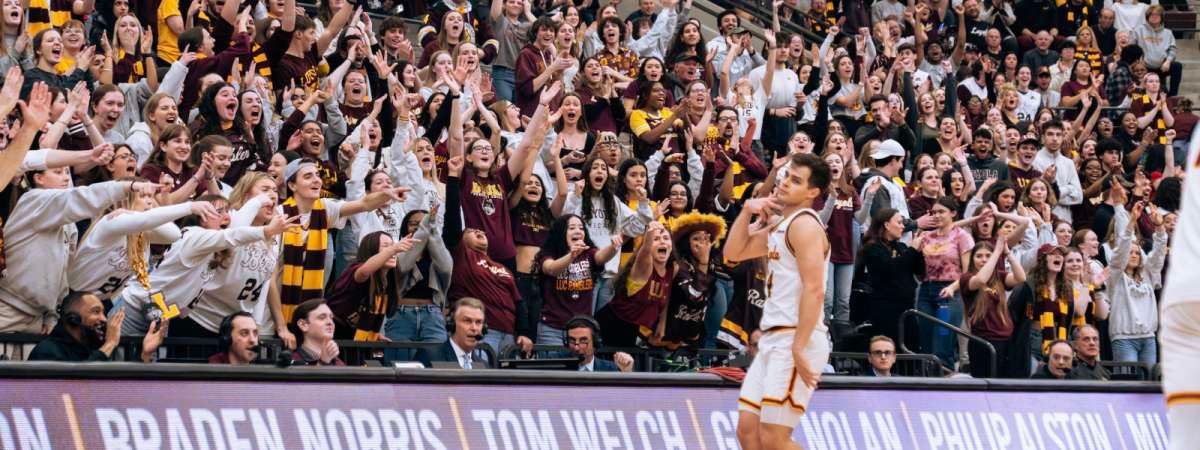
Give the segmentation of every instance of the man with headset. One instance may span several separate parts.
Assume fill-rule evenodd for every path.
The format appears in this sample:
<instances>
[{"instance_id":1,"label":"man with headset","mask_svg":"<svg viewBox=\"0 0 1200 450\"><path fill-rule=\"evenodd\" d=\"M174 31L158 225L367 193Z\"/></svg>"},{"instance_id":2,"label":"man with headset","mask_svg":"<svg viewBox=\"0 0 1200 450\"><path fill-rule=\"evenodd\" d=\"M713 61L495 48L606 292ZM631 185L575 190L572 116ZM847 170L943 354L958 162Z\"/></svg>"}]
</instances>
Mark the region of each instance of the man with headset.
<instances>
[{"instance_id":1,"label":"man with headset","mask_svg":"<svg viewBox=\"0 0 1200 450\"><path fill-rule=\"evenodd\" d=\"M474 369L487 368L487 363L475 350L487 332L487 327L485 321L485 306L479 299L464 297L455 302L450 311L446 326L448 333L448 340L437 349L432 351L423 348L417 352L416 359L427 367L433 367L433 362L449 362L456 363L459 368L470 370Z\"/></svg>"},{"instance_id":2,"label":"man with headset","mask_svg":"<svg viewBox=\"0 0 1200 450\"><path fill-rule=\"evenodd\" d=\"M573 354L581 359L578 371L585 372L632 372L634 361L631 355L624 352L616 352L613 356L615 363L595 357L595 349L601 346L600 337L600 326L592 317L585 315L576 315L565 323L564 344Z\"/></svg>"},{"instance_id":3,"label":"man with headset","mask_svg":"<svg viewBox=\"0 0 1200 450\"><path fill-rule=\"evenodd\" d=\"M220 353L215 354L208 359L209 364L222 364L239 365L254 364L259 358L259 330L256 322L250 313L243 311L237 311L225 317L220 324L218 332L219 346Z\"/></svg>"},{"instance_id":4,"label":"man with headset","mask_svg":"<svg viewBox=\"0 0 1200 450\"><path fill-rule=\"evenodd\" d=\"M111 321L107 320L102 302L97 296L89 292L73 292L68 294L57 308L60 320L46 338L37 344L29 355L28 360L54 361L65 362L109 361L120 342L124 310L115 313ZM167 326L166 321L153 323L143 340L143 349L140 357L143 362L152 362L166 334Z\"/></svg>"}]
</instances>

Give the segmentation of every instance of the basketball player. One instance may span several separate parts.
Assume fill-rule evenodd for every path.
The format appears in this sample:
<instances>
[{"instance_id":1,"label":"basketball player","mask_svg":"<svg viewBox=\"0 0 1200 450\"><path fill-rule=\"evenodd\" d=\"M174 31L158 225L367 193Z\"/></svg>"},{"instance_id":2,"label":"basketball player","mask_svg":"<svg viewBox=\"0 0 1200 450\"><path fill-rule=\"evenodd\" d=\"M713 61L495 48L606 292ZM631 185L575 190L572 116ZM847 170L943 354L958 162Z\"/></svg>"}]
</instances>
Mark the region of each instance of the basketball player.
<instances>
[{"instance_id":1,"label":"basketball player","mask_svg":"<svg viewBox=\"0 0 1200 450\"><path fill-rule=\"evenodd\" d=\"M781 179L770 196L747 201L732 228L725 255L731 261L743 261L762 256L768 257L767 297L760 326L764 333L758 344L759 350L743 382L739 398L739 420L737 434L741 447L746 450L800 449L790 438L811 398L831 349L823 319L825 277L829 248L824 227L812 205L813 201L823 195L830 182L830 169L822 160L810 154L793 154L789 163L782 168ZM756 215L759 221L750 223Z\"/></svg>"},{"instance_id":2,"label":"basketball player","mask_svg":"<svg viewBox=\"0 0 1200 450\"><path fill-rule=\"evenodd\" d=\"M1181 230L1172 240L1168 273L1160 304L1162 321L1160 335L1164 395L1167 403L1170 434L1169 448L1173 450L1191 449L1200 440L1200 378L1196 377L1200 364L1200 349L1195 344L1200 335L1200 285L1190 273L1200 260L1200 233L1185 231L1200 225L1200 174L1191 173L1185 177L1179 217L1175 230ZM1200 165L1200 138L1194 135L1190 142L1188 158L1183 162L1192 166L1191 170ZM1173 135L1173 129L1166 134Z\"/></svg>"}]
</instances>

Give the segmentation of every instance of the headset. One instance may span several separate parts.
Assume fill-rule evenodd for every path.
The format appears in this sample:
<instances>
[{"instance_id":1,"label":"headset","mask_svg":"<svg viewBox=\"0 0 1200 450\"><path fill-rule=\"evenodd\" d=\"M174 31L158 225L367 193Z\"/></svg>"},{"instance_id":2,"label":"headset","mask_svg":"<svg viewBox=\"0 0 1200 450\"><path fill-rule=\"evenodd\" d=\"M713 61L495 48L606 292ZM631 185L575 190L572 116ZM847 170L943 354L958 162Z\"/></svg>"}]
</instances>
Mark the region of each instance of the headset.
<instances>
[{"instance_id":1,"label":"headset","mask_svg":"<svg viewBox=\"0 0 1200 450\"><path fill-rule=\"evenodd\" d=\"M448 335L453 336L456 329L456 315L460 301L455 301L451 307L448 318L445 324ZM476 340L482 340L483 336L487 334L489 330L485 320L479 335L475 336Z\"/></svg>"},{"instance_id":2,"label":"headset","mask_svg":"<svg viewBox=\"0 0 1200 450\"><path fill-rule=\"evenodd\" d=\"M576 328L585 327L590 329L592 333L593 347L595 349L602 347L602 343L600 333L600 326L596 320L590 316L585 314L581 314L573 317L566 322L563 331L563 345L569 347L569 330Z\"/></svg>"},{"instance_id":3,"label":"headset","mask_svg":"<svg viewBox=\"0 0 1200 450\"><path fill-rule=\"evenodd\" d=\"M68 294L56 308L56 311L63 322L69 325L77 327L83 327L83 321L82 317L78 312L74 310L75 305L81 301L85 295L90 295L90 292L73 291Z\"/></svg>"},{"instance_id":4,"label":"headset","mask_svg":"<svg viewBox=\"0 0 1200 450\"><path fill-rule=\"evenodd\" d=\"M245 317L253 319L253 317L250 313L243 311L238 311L225 316L219 326L218 335L218 343L219 351L227 353L233 342L233 323L236 318Z\"/></svg>"}]
</instances>

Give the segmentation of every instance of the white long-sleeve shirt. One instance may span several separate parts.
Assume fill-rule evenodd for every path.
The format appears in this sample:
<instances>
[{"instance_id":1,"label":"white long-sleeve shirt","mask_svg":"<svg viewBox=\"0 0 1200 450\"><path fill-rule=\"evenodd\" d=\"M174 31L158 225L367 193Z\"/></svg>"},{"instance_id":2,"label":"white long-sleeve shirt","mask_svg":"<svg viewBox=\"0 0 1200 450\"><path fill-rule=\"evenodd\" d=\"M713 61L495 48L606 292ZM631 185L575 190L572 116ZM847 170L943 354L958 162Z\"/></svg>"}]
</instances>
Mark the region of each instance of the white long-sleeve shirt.
<instances>
[{"instance_id":1,"label":"white long-sleeve shirt","mask_svg":"<svg viewBox=\"0 0 1200 450\"><path fill-rule=\"evenodd\" d=\"M215 333L224 317L238 311L244 311L250 313L264 334L271 333L275 329L268 305L269 284L273 281L280 254L280 242L278 238L255 240L249 243L234 247L229 261L222 266L215 268L203 285L197 301L188 316L198 324ZM250 228L265 198L260 196L248 201L238 210L231 214L230 228Z\"/></svg>"},{"instance_id":2,"label":"white long-sleeve shirt","mask_svg":"<svg viewBox=\"0 0 1200 450\"><path fill-rule=\"evenodd\" d=\"M55 307L68 291L68 263L78 237L75 222L94 217L124 197L129 184L124 182L104 182L87 186L62 189L33 189L21 197L4 225L5 253L8 265L0 282L0 302L32 316L57 317Z\"/></svg>"},{"instance_id":3,"label":"white long-sleeve shirt","mask_svg":"<svg viewBox=\"0 0 1200 450\"><path fill-rule=\"evenodd\" d=\"M1050 166L1056 166L1056 175L1055 179L1058 190L1058 202L1053 211L1055 215L1069 222L1072 216L1070 206L1077 205L1083 201L1083 192L1076 168L1072 160L1058 153L1041 148L1036 155L1033 164L1034 168L1043 173Z\"/></svg>"},{"instance_id":4,"label":"white long-sleeve shirt","mask_svg":"<svg viewBox=\"0 0 1200 450\"><path fill-rule=\"evenodd\" d=\"M173 244L164 256L163 260L150 276L152 290L160 290L163 294L167 305L175 305L180 309L182 317L187 317L201 300L200 296L206 283L213 279L214 272L209 263L217 252L242 246L265 239L265 234L262 227L241 227L218 230L212 230L199 227L189 227L183 231L182 239ZM126 306L142 312L150 301L146 290L140 283L130 282L120 295ZM135 330L143 333L147 330Z\"/></svg>"},{"instance_id":5,"label":"white long-sleeve shirt","mask_svg":"<svg viewBox=\"0 0 1200 450\"><path fill-rule=\"evenodd\" d=\"M169 244L182 237L179 228L172 222L190 214L192 202L185 202L180 204L156 208L141 212L128 211L111 213L99 219L85 235L71 258L68 275L71 290L95 292L102 299L111 298L134 276L127 253L127 236L145 231L147 244ZM149 261L150 246L146 246L144 258Z\"/></svg>"},{"instance_id":6,"label":"white long-sleeve shirt","mask_svg":"<svg viewBox=\"0 0 1200 450\"><path fill-rule=\"evenodd\" d=\"M151 96L156 93L164 93L174 98L179 98L188 70L186 65L178 61L172 65L161 81L156 91L151 91L149 85L145 79L139 81L135 83L124 83L117 85L125 97L124 109L112 132L119 136L122 142L128 137L135 124L143 120L142 109Z\"/></svg>"}]
</instances>

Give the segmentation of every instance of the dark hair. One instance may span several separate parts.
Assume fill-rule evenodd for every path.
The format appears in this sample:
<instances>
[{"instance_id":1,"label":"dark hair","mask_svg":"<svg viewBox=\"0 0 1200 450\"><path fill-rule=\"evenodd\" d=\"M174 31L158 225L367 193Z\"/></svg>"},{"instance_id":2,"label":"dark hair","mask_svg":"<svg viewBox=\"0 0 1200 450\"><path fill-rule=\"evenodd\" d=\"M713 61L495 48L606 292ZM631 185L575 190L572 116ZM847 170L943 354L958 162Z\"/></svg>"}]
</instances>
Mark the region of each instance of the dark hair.
<instances>
[{"instance_id":1,"label":"dark hair","mask_svg":"<svg viewBox=\"0 0 1200 450\"><path fill-rule=\"evenodd\" d=\"M165 152L162 151L163 144L171 140L181 136L187 136L190 144L193 140L192 135L186 126L175 124L170 124L160 131L154 149L148 159L149 162L153 162L165 165L165 161L163 159ZM190 164L191 158L185 163Z\"/></svg>"},{"instance_id":2,"label":"dark hair","mask_svg":"<svg viewBox=\"0 0 1200 450\"><path fill-rule=\"evenodd\" d=\"M1015 185L1008 181L1004 180L997 180L985 191L983 197L986 202L996 202L1001 194L1002 193L1007 190L1017 191ZM1015 209L1015 202L1014 207Z\"/></svg>"},{"instance_id":3,"label":"dark hair","mask_svg":"<svg viewBox=\"0 0 1200 450\"><path fill-rule=\"evenodd\" d=\"M947 195L943 195L936 199L933 205L934 206L940 205L948 209L951 213L955 213L958 209L959 205L957 199L951 196ZM930 209L932 210L932 205Z\"/></svg>"},{"instance_id":4,"label":"dark hair","mask_svg":"<svg viewBox=\"0 0 1200 450\"><path fill-rule=\"evenodd\" d=\"M568 231L571 219L578 219L584 227L584 243L590 247L595 247L586 228L586 223L581 216L573 214L565 214L555 219L551 224L544 244L540 254L554 258L559 258L571 252L567 236ZM604 265L593 265L593 270L602 269ZM535 258L536 261L541 258Z\"/></svg>"},{"instance_id":5,"label":"dark hair","mask_svg":"<svg viewBox=\"0 0 1200 450\"><path fill-rule=\"evenodd\" d=\"M860 249L860 257L863 248L872 243L881 243L885 241L884 234L884 225L900 212L896 209L890 208L881 208L871 217L871 224L863 237L862 246Z\"/></svg>"},{"instance_id":6,"label":"dark hair","mask_svg":"<svg viewBox=\"0 0 1200 450\"><path fill-rule=\"evenodd\" d=\"M866 104L869 107L877 102L883 102L888 103L888 97L884 95L880 94L875 94L870 96Z\"/></svg>"},{"instance_id":7,"label":"dark hair","mask_svg":"<svg viewBox=\"0 0 1200 450\"><path fill-rule=\"evenodd\" d=\"M624 43L627 37L626 34L626 29L622 21L617 17L608 17L600 20L597 26L597 30L601 40L603 43L604 27L610 24L616 26L619 31L619 39L618 43Z\"/></svg>"},{"instance_id":8,"label":"dark hair","mask_svg":"<svg viewBox=\"0 0 1200 450\"><path fill-rule=\"evenodd\" d=\"M989 129L979 128L974 131L972 135L972 141L976 139L983 138L990 140L995 139Z\"/></svg>"},{"instance_id":9,"label":"dark hair","mask_svg":"<svg viewBox=\"0 0 1200 450\"><path fill-rule=\"evenodd\" d=\"M192 166L199 166L202 162L202 158L203 154L210 152L217 147L223 146L232 148L232 144L228 139L223 136L214 134L205 136L201 138L193 145L189 161Z\"/></svg>"},{"instance_id":10,"label":"dark hair","mask_svg":"<svg viewBox=\"0 0 1200 450\"><path fill-rule=\"evenodd\" d=\"M301 319L307 321L311 312L317 309L321 306L327 304L325 299L321 298L315 298L303 302L298 305L294 311L291 320L287 325L288 329L292 332L296 339L297 349L303 342L304 338L304 334L299 327L298 323Z\"/></svg>"},{"instance_id":11,"label":"dark hair","mask_svg":"<svg viewBox=\"0 0 1200 450\"><path fill-rule=\"evenodd\" d=\"M244 96L253 93L260 96L259 102L262 103L262 95L255 90L251 89L245 89L237 95L239 108L235 115L234 121L235 127L241 131L244 137L243 145L248 146L253 146L252 151L265 163L269 163L272 153L268 147L266 138L267 134L264 117L260 111L260 120L258 124L253 126L246 122L242 114L241 106L245 104ZM262 105L261 109L266 110L268 105Z\"/></svg>"},{"instance_id":12,"label":"dark hair","mask_svg":"<svg viewBox=\"0 0 1200 450\"><path fill-rule=\"evenodd\" d=\"M1097 142L1095 150L1097 155L1103 155L1103 154L1111 151L1115 151L1123 154L1123 148L1120 142L1113 138L1104 138Z\"/></svg>"},{"instance_id":13,"label":"dark hair","mask_svg":"<svg viewBox=\"0 0 1200 450\"><path fill-rule=\"evenodd\" d=\"M530 26L527 37L529 44L527 45L531 45L537 40L537 36L542 28L549 28L557 33L559 26L559 22L548 16L544 16L539 18ZM464 25L464 33L466 29Z\"/></svg>"},{"instance_id":14,"label":"dark hair","mask_svg":"<svg viewBox=\"0 0 1200 450\"><path fill-rule=\"evenodd\" d=\"M549 226L554 219L554 215L551 209L547 196L546 183L539 175L531 174L529 180L536 179L542 186L542 194L538 201L532 203L525 200L523 194L516 204L510 211L512 217L515 222L528 223L534 223L544 226Z\"/></svg>"},{"instance_id":15,"label":"dark hair","mask_svg":"<svg viewBox=\"0 0 1200 450\"><path fill-rule=\"evenodd\" d=\"M659 81L646 80L638 85L637 99L636 99L634 107L636 109L641 109L645 107L647 102L653 95L654 87L656 84L661 85L666 89L666 85L662 79L658 80ZM674 116L670 119L663 119L666 120L674 120ZM667 106L665 105L660 105L660 107Z\"/></svg>"},{"instance_id":16,"label":"dark hair","mask_svg":"<svg viewBox=\"0 0 1200 450\"><path fill-rule=\"evenodd\" d=\"M1061 121L1057 119L1052 119L1043 124L1041 132L1044 132L1052 128L1056 128L1060 131L1064 131L1064 127Z\"/></svg>"},{"instance_id":17,"label":"dark hair","mask_svg":"<svg viewBox=\"0 0 1200 450\"><path fill-rule=\"evenodd\" d=\"M636 158L630 158L621 162L619 166L617 178L615 181L615 193L618 200L625 203L630 193L625 185L625 180L630 170L635 167L639 166L646 170L645 164L640 160ZM610 216L616 211L609 211Z\"/></svg>"},{"instance_id":18,"label":"dark hair","mask_svg":"<svg viewBox=\"0 0 1200 450\"><path fill-rule=\"evenodd\" d=\"M736 9L725 9L718 14L717 18L718 26L722 20L726 17L731 15L738 19L738 26L742 25L741 24L740 16L738 16Z\"/></svg>"},{"instance_id":19,"label":"dark hair","mask_svg":"<svg viewBox=\"0 0 1200 450\"><path fill-rule=\"evenodd\" d=\"M382 267L370 275L367 301L372 301L379 295L386 296L384 317L389 317L394 313L401 295L400 274L397 268ZM362 264L380 252L381 240L383 236L391 237L386 231L375 231L362 237L357 248L357 261Z\"/></svg>"},{"instance_id":20,"label":"dark hair","mask_svg":"<svg viewBox=\"0 0 1200 450\"><path fill-rule=\"evenodd\" d=\"M222 89L232 86L221 80L210 85L204 90L196 104L197 114L195 120L188 126L194 136L199 137L210 135L224 135L225 131L222 126L222 121L216 103L216 98ZM234 114L235 129L241 126L240 111Z\"/></svg>"},{"instance_id":21,"label":"dark hair","mask_svg":"<svg viewBox=\"0 0 1200 450\"><path fill-rule=\"evenodd\" d=\"M120 93L124 98L125 94L119 87L114 84L108 83L110 84L103 84L96 88L94 92L91 95L91 100L90 104L91 108L90 114L94 114L94 107L99 104L103 97L110 93L115 92Z\"/></svg>"},{"instance_id":22,"label":"dark hair","mask_svg":"<svg viewBox=\"0 0 1200 450\"><path fill-rule=\"evenodd\" d=\"M405 20L402 16L396 15L388 17L382 21L377 34L382 35L393 29L399 29L404 34L407 30Z\"/></svg>"},{"instance_id":23,"label":"dark hair","mask_svg":"<svg viewBox=\"0 0 1200 450\"><path fill-rule=\"evenodd\" d=\"M306 31L315 28L316 26L314 21L305 15L297 14L295 18L294 31L293 39L297 36Z\"/></svg>"},{"instance_id":24,"label":"dark hair","mask_svg":"<svg viewBox=\"0 0 1200 450\"><path fill-rule=\"evenodd\" d=\"M639 66L638 75L635 81L639 86L651 82L646 76L646 65L652 61L656 61L663 67L664 73L666 69L666 66L663 60L657 57L652 56L641 59Z\"/></svg>"},{"instance_id":25,"label":"dark hair","mask_svg":"<svg viewBox=\"0 0 1200 450\"><path fill-rule=\"evenodd\" d=\"M675 61L677 57L690 51L694 52L701 62L701 70L703 70L703 62L707 60L707 50L703 32L700 26L690 21L683 21L678 27L668 46L665 55L667 61ZM690 25L695 27L699 36L699 40L694 46L686 44L682 41L684 28Z\"/></svg>"},{"instance_id":26,"label":"dark hair","mask_svg":"<svg viewBox=\"0 0 1200 450\"><path fill-rule=\"evenodd\" d=\"M176 40L178 48L181 51L186 48L190 51L197 52L203 45L204 35L205 29L200 26L194 26L179 34ZM298 33L301 30L297 29ZM298 15L297 20L300 19Z\"/></svg>"},{"instance_id":27,"label":"dark hair","mask_svg":"<svg viewBox=\"0 0 1200 450\"><path fill-rule=\"evenodd\" d=\"M1162 178L1154 193L1153 198L1153 204L1170 212L1175 212L1179 210L1182 191L1182 180L1176 176Z\"/></svg>"},{"instance_id":28,"label":"dark hair","mask_svg":"<svg viewBox=\"0 0 1200 450\"><path fill-rule=\"evenodd\" d=\"M825 195L828 190L832 177L830 169L827 163L822 159L813 154L793 154L790 163L794 166L809 168L810 172L808 182L810 188L814 187L819 189L821 195Z\"/></svg>"},{"instance_id":29,"label":"dark hair","mask_svg":"<svg viewBox=\"0 0 1200 450\"><path fill-rule=\"evenodd\" d=\"M427 129L429 129L434 119L434 113L431 112L431 106L434 102L435 98L441 97L443 101L441 105L439 105L439 112L441 107L446 107L450 106L445 102L446 95L440 92L435 92L424 102L419 120L421 126Z\"/></svg>"},{"instance_id":30,"label":"dark hair","mask_svg":"<svg viewBox=\"0 0 1200 450\"><path fill-rule=\"evenodd\" d=\"M594 152L584 163L582 175L584 182L584 188L581 194L582 200L580 211L586 225L593 219L593 196L599 196L605 213L603 217L605 228L612 232L616 232L616 215L618 211L615 197L611 189L615 181L610 179L606 170L606 183L598 190L594 189L591 184L589 174L596 161L601 161L607 166L607 162L601 158L599 152Z\"/></svg>"},{"instance_id":31,"label":"dark hair","mask_svg":"<svg viewBox=\"0 0 1200 450\"><path fill-rule=\"evenodd\" d=\"M409 221L413 215L420 213L421 214L428 214L428 210L416 210L408 211L404 216L400 225L400 235L407 236L414 233L417 230L410 229L408 225Z\"/></svg>"},{"instance_id":32,"label":"dark hair","mask_svg":"<svg viewBox=\"0 0 1200 450\"><path fill-rule=\"evenodd\" d=\"M1144 52L1140 46L1136 44L1130 44L1120 49L1119 63L1127 66L1133 64L1144 57Z\"/></svg>"}]
</instances>

